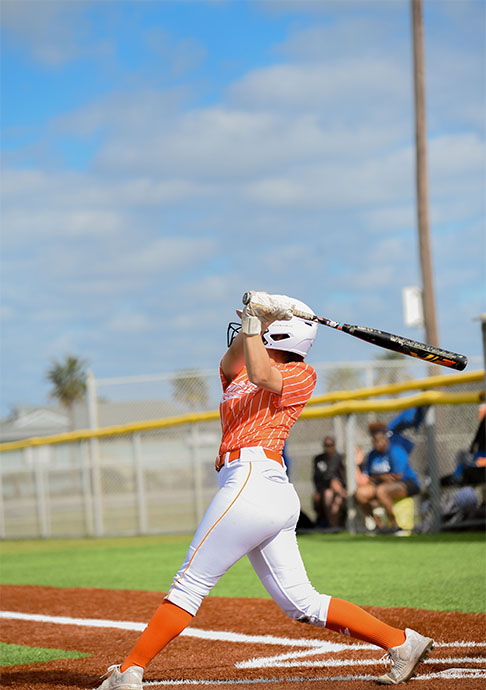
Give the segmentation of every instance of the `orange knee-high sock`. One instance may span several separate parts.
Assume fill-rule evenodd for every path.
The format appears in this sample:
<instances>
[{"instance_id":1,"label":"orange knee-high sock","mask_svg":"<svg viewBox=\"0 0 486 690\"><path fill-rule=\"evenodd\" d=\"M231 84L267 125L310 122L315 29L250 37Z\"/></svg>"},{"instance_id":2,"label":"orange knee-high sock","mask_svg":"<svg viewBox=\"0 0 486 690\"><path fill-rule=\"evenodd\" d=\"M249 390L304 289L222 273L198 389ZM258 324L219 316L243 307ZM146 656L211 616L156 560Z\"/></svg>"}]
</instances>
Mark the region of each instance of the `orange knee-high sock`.
<instances>
[{"instance_id":1,"label":"orange knee-high sock","mask_svg":"<svg viewBox=\"0 0 486 690\"><path fill-rule=\"evenodd\" d=\"M404 630L392 627L368 613L358 606L347 601L332 597L329 606L326 627L331 630L344 634L348 634L353 637L386 649L400 645L405 641L405 634Z\"/></svg>"},{"instance_id":2,"label":"orange knee-high sock","mask_svg":"<svg viewBox=\"0 0 486 690\"><path fill-rule=\"evenodd\" d=\"M122 672L131 666L135 665L144 668L156 655L162 649L173 639L182 632L192 620L193 616L188 612L166 600L164 600L153 616L133 649L123 663L121 667Z\"/></svg>"}]
</instances>

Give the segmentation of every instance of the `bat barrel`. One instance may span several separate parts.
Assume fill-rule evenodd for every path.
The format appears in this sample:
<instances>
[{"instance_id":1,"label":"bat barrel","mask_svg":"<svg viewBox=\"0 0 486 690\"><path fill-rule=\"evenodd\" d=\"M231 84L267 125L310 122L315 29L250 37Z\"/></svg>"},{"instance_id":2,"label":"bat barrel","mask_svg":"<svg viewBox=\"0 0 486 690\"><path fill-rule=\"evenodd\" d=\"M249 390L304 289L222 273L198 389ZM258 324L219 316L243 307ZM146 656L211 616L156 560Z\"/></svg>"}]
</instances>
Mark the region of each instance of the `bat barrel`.
<instances>
[{"instance_id":1,"label":"bat barrel","mask_svg":"<svg viewBox=\"0 0 486 690\"><path fill-rule=\"evenodd\" d=\"M334 321L320 316L293 309L294 316L306 320L310 320L342 331L369 343L402 354L460 371L464 370L468 363L468 358L464 355L452 352L434 346L411 340L407 338L376 329ZM242 302L246 305L251 301L252 291L243 293Z\"/></svg>"},{"instance_id":2,"label":"bat barrel","mask_svg":"<svg viewBox=\"0 0 486 690\"><path fill-rule=\"evenodd\" d=\"M386 349L436 364L460 371L464 370L468 362L467 357L464 355L448 351L438 347L411 340L407 338L375 329L357 326L346 325L341 329L346 332L365 341Z\"/></svg>"}]
</instances>

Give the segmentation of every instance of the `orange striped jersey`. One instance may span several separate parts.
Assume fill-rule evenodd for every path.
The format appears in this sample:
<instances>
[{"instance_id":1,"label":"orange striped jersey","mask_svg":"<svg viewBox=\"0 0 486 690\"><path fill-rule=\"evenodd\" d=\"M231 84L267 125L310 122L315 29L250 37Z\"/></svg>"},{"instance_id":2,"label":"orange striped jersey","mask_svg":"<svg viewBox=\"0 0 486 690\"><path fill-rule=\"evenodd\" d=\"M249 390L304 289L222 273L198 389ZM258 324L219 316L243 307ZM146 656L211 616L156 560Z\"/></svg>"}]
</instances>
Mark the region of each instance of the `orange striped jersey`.
<instances>
[{"instance_id":1,"label":"orange striped jersey","mask_svg":"<svg viewBox=\"0 0 486 690\"><path fill-rule=\"evenodd\" d=\"M290 429L297 420L314 389L316 382L316 372L310 365L300 362L278 363L273 364L282 373L282 393L277 394L261 388L250 382L245 367L239 373L229 384L220 367L220 373L223 390L220 412L222 429L222 439L219 454L245 447L260 446L281 453Z\"/></svg>"}]
</instances>

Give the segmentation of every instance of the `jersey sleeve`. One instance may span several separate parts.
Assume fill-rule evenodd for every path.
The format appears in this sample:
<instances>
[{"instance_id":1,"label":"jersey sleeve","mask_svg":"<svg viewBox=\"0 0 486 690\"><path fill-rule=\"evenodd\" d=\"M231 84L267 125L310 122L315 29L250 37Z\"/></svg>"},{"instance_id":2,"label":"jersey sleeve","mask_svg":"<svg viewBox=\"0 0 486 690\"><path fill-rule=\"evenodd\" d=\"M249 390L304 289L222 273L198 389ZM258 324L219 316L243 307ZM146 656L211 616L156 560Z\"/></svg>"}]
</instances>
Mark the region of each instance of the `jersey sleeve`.
<instances>
[{"instance_id":1,"label":"jersey sleeve","mask_svg":"<svg viewBox=\"0 0 486 690\"><path fill-rule=\"evenodd\" d=\"M407 467L408 463L408 456L404 448L400 446L392 446L389 453L392 467L391 468L391 473L396 474L403 475Z\"/></svg>"},{"instance_id":2,"label":"jersey sleeve","mask_svg":"<svg viewBox=\"0 0 486 690\"><path fill-rule=\"evenodd\" d=\"M317 376L315 371L311 366L301 362L295 362L279 366L282 376L282 392L277 398L276 407L288 407L296 405L305 405L311 396L315 387Z\"/></svg>"}]
</instances>

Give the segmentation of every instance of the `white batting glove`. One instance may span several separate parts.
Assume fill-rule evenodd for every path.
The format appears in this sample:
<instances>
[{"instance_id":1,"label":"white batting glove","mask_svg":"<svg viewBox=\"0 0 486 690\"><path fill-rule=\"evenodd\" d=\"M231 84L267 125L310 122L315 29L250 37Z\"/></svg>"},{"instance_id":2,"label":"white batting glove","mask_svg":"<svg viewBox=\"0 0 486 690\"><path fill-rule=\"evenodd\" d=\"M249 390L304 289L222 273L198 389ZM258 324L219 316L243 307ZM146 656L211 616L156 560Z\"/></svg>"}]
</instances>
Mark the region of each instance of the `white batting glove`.
<instances>
[{"instance_id":1,"label":"white batting glove","mask_svg":"<svg viewBox=\"0 0 486 690\"><path fill-rule=\"evenodd\" d=\"M267 325L276 320L290 320L292 317L292 309L294 305L294 301L290 298L284 295L271 295L265 292L250 291L250 300L247 305L250 314L257 316Z\"/></svg>"},{"instance_id":2,"label":"white batting glove","mask_svg":"<svg viewBox=\"0 0 486 690\"><path fill-rule=\"evenodd\" d=\"M253 314L251 309L247 304L243 309L241 317L242 321L242 325L241 332L247 335L259 335L266 327L262 322L259 317Z\"/></svg>"}]
</instances>

